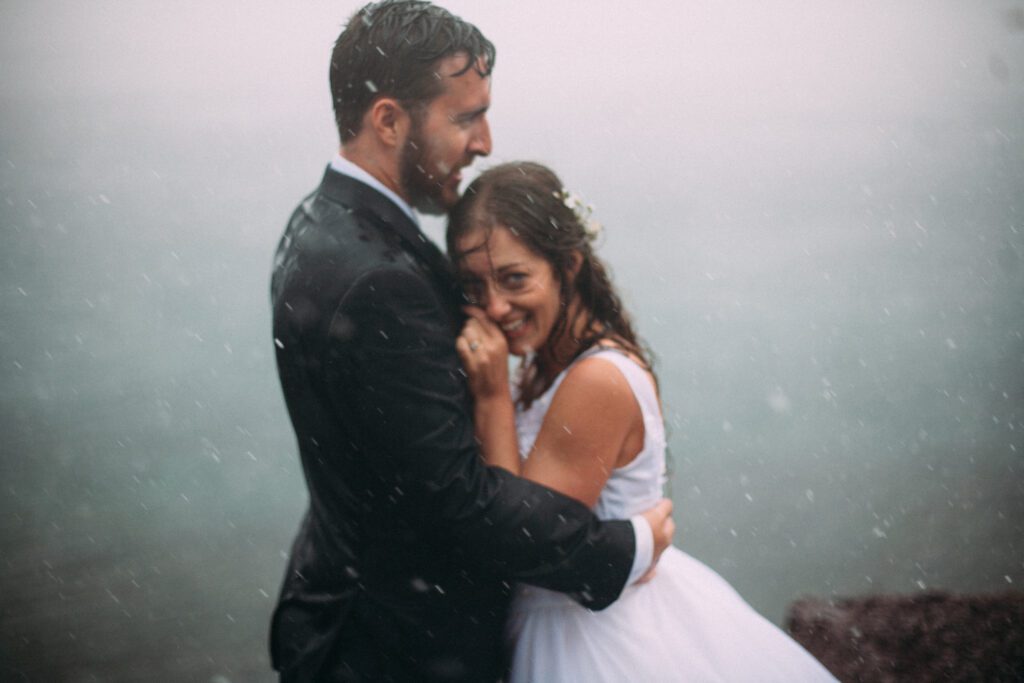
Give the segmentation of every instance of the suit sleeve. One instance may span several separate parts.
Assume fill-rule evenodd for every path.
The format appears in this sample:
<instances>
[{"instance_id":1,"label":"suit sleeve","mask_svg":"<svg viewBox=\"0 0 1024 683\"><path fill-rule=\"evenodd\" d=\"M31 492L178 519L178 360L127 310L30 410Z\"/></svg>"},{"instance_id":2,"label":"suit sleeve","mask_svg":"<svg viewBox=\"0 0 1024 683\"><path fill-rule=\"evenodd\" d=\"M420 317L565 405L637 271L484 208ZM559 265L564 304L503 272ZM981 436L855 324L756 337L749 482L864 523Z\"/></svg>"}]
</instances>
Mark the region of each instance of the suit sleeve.
<instances>
[{"instance_id":1,"label":"suit sleeve","mask_svg":"<svg viewBox=\"0 0 1024 683\"><path fill-rule=\"evenodd\" d=\"M437 295L424 279L408 271L397 268L375 271L361 277L346 294L332 321L328 344L330 383L334 403L357 415L363 438L379 460L372 465L399 485L419 523L488 568L510 578L566 593L593 610L611 605L621 592L633 562L635 542L632 526L626 521L599 522L584 505L549 488L484 465L475 440L466 383L459 365L453 338Z\"/></svg>"}]
</instances>

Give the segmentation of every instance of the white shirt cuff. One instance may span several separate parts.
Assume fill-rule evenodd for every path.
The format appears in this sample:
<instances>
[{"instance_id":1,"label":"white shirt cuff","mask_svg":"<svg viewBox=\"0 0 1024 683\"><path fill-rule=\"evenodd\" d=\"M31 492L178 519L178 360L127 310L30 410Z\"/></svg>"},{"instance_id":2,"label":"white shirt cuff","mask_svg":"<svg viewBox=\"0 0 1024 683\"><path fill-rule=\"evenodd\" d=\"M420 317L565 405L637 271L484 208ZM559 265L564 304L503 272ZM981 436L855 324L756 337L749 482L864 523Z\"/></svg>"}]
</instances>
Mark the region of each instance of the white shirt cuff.
<instances>
[{"instance_id":1,"label":"white shirt cuff","mask_svg":"<svg viewBox=\"0 0 1024 683\"><path fill-rule=\"evenodd\" d=\"M626 585L631 585L644 575L650 567L653 559L654 542L652 531L648 522L642 515L636 515L630 519L634 531L636 547L633 563Z\"/></svg>"}]
</instances>

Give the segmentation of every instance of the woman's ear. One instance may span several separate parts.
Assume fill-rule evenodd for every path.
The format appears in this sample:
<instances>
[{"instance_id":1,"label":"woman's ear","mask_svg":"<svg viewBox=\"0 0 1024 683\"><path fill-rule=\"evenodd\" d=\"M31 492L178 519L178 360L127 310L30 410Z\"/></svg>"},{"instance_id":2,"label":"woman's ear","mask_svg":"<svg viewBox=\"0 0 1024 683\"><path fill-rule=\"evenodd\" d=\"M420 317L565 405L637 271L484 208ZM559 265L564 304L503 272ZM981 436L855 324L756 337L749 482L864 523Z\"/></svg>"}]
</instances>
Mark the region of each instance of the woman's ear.
<instances>
[{"instance_id":1,"label":"woman's ear","mask_svg":"<svg viewBox=\"0 0 1024 683\"><path fill-rule=\"evenodd\" d=\"M576 250L571 253L568 271L570 281L574 281L580 270L583 262L583 256L581 252Z\"/></svg>"}]
</instances>

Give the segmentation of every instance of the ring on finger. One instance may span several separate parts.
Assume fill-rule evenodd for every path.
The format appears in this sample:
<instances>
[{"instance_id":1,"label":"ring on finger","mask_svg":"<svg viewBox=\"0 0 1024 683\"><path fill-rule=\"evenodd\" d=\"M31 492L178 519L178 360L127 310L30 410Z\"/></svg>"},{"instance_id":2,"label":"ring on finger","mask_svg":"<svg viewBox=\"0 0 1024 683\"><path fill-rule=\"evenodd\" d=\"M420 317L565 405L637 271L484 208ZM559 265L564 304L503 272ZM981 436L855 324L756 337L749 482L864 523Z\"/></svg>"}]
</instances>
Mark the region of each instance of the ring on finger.
<instances>
[{"instance_id":1,"label":"ring on finger","mask_svg":"<svg viewBox=\"0 0 1024 683\"><path fill-rule=\"evenodd\" d=\"M471 352L475 352L479 347L480 346L479 342L474 340L469 342L469 348Z\"/></svg>"}]
</instances>

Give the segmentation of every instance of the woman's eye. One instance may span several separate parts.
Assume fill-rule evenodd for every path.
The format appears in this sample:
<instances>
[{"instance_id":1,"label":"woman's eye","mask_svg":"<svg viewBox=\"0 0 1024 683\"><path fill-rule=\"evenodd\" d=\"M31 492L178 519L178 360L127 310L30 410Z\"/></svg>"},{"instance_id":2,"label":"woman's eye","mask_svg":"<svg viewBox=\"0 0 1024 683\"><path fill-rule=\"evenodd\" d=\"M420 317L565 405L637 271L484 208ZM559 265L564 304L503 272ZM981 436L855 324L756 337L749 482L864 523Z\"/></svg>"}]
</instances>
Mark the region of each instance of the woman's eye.
<instances>
[{"instance_id":1,"label":"woman's eye","mask_svg":"<svg viewBox=\"0 0 1024 683\"><path fill-rule=\"evenodd\" d=\"M525 286L528 277L522 273L509 273L502 277L502 284L505 289L520 289Z\"/></svg>"},{"instance_id":2,"label":"woman's eye","mask_svg":"<svg viewBox=\"0 0 1024 683\"><path fill-rule=\"evenodd\" d=\"M481 299L481 288L478 283L468 282L462 282L462 288L464 297L470 305L478 305Z\"/></svg>"}]
</instances>

